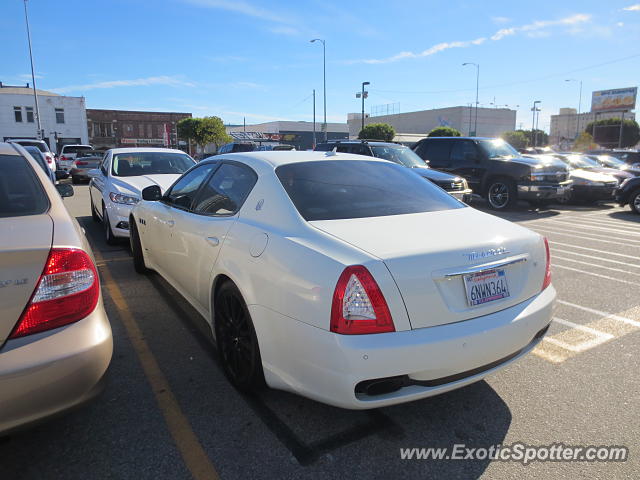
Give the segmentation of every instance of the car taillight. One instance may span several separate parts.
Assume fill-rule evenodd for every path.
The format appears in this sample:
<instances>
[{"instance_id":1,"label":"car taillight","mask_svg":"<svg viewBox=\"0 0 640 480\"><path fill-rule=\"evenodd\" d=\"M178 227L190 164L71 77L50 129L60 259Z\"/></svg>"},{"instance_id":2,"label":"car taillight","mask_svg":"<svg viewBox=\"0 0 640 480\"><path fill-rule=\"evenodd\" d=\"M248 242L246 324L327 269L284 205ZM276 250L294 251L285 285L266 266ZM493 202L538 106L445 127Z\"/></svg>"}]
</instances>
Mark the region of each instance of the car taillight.
<instances>
[{"instance_id":1,"label":"car taillight","mask_svg":"<svg viewBox=\"0 0 640 480\"><path fill-rule=\"evenodd\" d=\"M551 283L551 268L550 251L548 241L546 237L544 237L544 242L546 253L546 261L545 274L542 287L542 290L546 289Z\"/></svg>"},{"instance_id":2,"label":"car taillight","mask_svg":"<svg viewBox=\"0 0 640 480\"><path fill-rule=\"evenodd\" d=\"M88 165L88 162L84 161L77 161L76 160L75 165L82 166Z\"/></svg>"},{"instance_id":3,"label":"car taillight","mask_svg":"<svg viewBox=\"0 0 640 480\"><path fill-rule=\"evenodd\" d=\"M92 312L97 304L100 291L99 278L94 263L86 252L78 249L64 248L53 248L50 253L44 270L29 303L20 318L9 338L16 338L60 327L80 320Z\"/></svg>"},{"instance_id":4,"label":"car taillight","mask_svg":"<svg viewBox=\"0 0 640 480\"><path fill-rule=\"evenodd\" d=\"M53 157L49 154L45 154L45 157L47 161L49 164L53 163Z\"/></svg>"},{"instance_id":5,"label":"car taillight","mask_svg":"<svg viewBox=\"0 0 640 480\"><path fill-rule=\"evenodd\" d=\"M64 161L68 160L64 155L60 157L61 162L62 161Z\"/></svg>"},{"instance_id":6,"label":"car taillight","mask_svg":"<svg viewBox=\"0 0 640 480\"><path fill-rule=\"evenodd\" d=\"M340 276L334 292L331 311L330 330L335 333L344 334L369 334L389 332L395 332L395 327L387 303L378 285L370 273L363 265L348 266Z\"/></svg>"}]
</instances>

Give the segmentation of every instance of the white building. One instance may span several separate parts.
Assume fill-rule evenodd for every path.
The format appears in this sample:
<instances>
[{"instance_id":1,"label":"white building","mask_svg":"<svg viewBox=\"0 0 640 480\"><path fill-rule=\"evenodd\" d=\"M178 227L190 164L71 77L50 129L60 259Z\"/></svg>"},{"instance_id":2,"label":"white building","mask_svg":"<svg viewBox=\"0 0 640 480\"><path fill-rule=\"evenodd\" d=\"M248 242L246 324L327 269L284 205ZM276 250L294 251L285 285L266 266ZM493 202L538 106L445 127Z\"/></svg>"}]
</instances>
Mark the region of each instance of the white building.
<instances>
[{"instance_id":1,"label":"white building","mask_svg":"<svg viewBox=\"0 0 640 480\"><path fill-rule=\"evenodd\" d=\"M386 115L372 116L365 115L365 125L371 123L387 123L393 126L398 134L426 134L434 128L441 126L449 126L457 129L464 135L472 135L475 127L475 118L476 112L474 107L461 106ZM477 115L477 129L476 136L489 137L499 137L503 132L515 130L516 120L516 111L504 108L478 108ZM357 138L361 128L361 113L350 113L348 117L349 134L350 138Z\"/></svg>"},{"instance_id":2,"label":"white building","mask_svg":"<svg viewBox=\"0 0 640 480\"><path fill-rule=\"evenodd\" d=\"M575 140L577 134L585 130L586 126L591 122L596 121L596 113L592 112L585 112L578 115L576 108L560 108L559 114L551 116L549 141L551 145L556 145ZM597 119L600 120L611 118L621 118L621 112L597 112ZM625 112L624 116L625 120L634 120L636 115L632 112Z\"/></svg>"},{"instance_id":3,"label":"white building","mask_svg":"<svg viewBox=\"0 0 640 480\"><path fill-rule=\"evenodd\" d=\"M44 133L44 139L55 153L59 151L62 145L78 143L88 144L87 120L84 97L72 97L59 95L48 91L38 90L38 102L42 129ZM3 85L0 81L0 139L4 141L14 138L25 138L34 139L38 138L33 89L27 86L11 86Z\"/></svg>"},{"instance_id":4,"label":"white building","mask_svg":"<svg viewBox=\"0 0 640 480\"><path fill-rule=\"evenodd\" d=\"M312 148L313 144L313 122L303 121L274 121L270 122L243 126L227 126L227 132L254 132L262 134L282 143L293 145L299 150L306 150ZM330 140L345 139L349 138L349 130L347 124L343 123L327 123L327 138ZM315 127L316 127L316 139L318 143L324 140L323 123L317 120Z\"/></svg>"}]
</instances>

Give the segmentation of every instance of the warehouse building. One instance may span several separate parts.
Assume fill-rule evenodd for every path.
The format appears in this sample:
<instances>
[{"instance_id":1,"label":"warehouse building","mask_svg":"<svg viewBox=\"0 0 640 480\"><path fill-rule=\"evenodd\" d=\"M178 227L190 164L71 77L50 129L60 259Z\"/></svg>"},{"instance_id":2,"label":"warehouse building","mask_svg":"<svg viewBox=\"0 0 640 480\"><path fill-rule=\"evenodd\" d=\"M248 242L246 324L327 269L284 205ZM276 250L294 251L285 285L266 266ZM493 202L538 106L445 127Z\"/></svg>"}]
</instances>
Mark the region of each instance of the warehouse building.
<instances>
[{"instance_id":1,"label":"warehouse building","mask_svg":"<svg viewBox=\"0 0 640 480\"><path fill-rule=\"evenodd\" d=\"M422 135L427 133L436 127L447 126L455 128L465 135L473 135L476 122L476 111L474 107L464 106L442 108L394 114L373 116L365 115L365 125L371 123L387 123L393 126L398 134L413 134ZM505 108L477 108L477 129L476 136L491 137L500 136L503 132L515 130L516 120L516 111ZM349 138L357 138L361 128L362 115L358 113L350 113L348 117Z\"/></svg>"},{"instance_id":2,"label":"warehouse building","mask_svg":"<svg viewBox=\"0 0 640 480\"><path fill-rule=\"evenodd\" d=\"M303 121L273 121L271 122L242 126L228 126L226 131L230 134L233 132L250 132L262 134L262 137L266 137L284 144L292 145L298 150L307 150L313 148L313 122ZM327 123L327 138L330 140L349 138L349 130L347 124L343 123ZM323 124L320 122L316 122L316 139L318 143L324 139L324 134L322 130Z\"/></svg>"}]
</instances>

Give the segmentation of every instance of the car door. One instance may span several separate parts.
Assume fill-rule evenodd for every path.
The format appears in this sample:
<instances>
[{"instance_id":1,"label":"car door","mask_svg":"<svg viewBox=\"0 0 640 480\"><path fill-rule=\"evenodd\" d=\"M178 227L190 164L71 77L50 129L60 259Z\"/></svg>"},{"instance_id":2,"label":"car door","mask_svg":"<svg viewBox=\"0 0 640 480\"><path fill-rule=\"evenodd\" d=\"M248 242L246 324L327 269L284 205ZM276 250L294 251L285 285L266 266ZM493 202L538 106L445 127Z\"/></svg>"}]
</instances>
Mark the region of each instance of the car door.
<instances>
[{"instance_id":1,"label":"car door","mask_svg":"<svg viewBox=\"0 0 640 480\"><path fill-rule=\"evenodd\" d=\"M172 228L172 235L166 238L169 243L166 253L167 266L181 291L196 302L197 306L204 311L209 310L210 275L232 224L236 221L238 212L257 180L257 175L252 169L241 163L228 161L222 163L200 188L190 209L174 209L172 217L175 223Z\"/></svg>"},{"instance_id":2,"label":"car door","mask_svg":"<svg viewBox=\"0 0 640 480\"><path fill-rule=\"evenodd\" d=\"M430 139L421 142L415 149L415 152L424 160L428 161L430 167L436 169L444 171L450 171L450 158L451 142L447 139Z\"/></svg>"},{"instance_id":3,"label":"car door","mask_svg":"<svg viewBox=\"0 0 640 480\"><path fill-rule=\"evenodd\" d=\"M108 194L107 187L110 161L111 155L108 151L103 158L102 162L99 168L99 173L91 179L89 187L90 189L90 196L94 209L102 216L102 208L103 196Z\"/></svg>"},{"instance_id":4,"label":"car door","mask_svg":"<svg viewBox=\"0 0 640 480\"><path fill-rule=\"evenodd\" d=\"M461 139L459 140L453 140L450 155L450 162L449 171L454 174L467 179L470 186L474 191L479 191L488 163L477 146L472 140Z\"/></svg>"}]
</instances>

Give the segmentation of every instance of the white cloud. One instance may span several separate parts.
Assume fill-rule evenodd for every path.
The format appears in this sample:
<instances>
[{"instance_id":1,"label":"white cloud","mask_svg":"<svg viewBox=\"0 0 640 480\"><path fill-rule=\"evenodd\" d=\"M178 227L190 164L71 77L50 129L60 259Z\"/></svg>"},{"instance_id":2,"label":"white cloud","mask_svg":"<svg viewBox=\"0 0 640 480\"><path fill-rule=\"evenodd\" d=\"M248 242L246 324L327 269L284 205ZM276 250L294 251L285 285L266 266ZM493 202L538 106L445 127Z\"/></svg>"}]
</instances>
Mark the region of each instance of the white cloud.
<instances>
[{"instance_id":1,"label":"white cloud","mask_svg":"<svg viewBox=\"0 0 640 480\"><path fill-rule=\"evenodd\" d=\"M31 81L32 79L32 75L30 74L21 74L17 77L21 80L27 81ZM37 79L41 79L45 77L44 76L39 74L35 74L35 78Z\"/></svg>"},{"instance_id":2,"label":"white cloud","mask_svg":"<svg viewBox=\"0 0 640 480\"><path fill-rule=\"evenodd\" d=\"M289 26L283 25L279 25L281 26L277 26L267 29L272 33L279 34L283 35L294 36L300 35L300 31L297 28Z\"/></svg>"},{"instance_id":3,"label":"white cloud","mask_svg":"<svg viewBox=\"0 0 640 480\"><path fill-rule=\"evenodd\" d=\"M58 93L64 93L76 91L82 91L98 89L107 89L120 87L143 86L162 85L176 87L194 87L195 83L187 81L175 76L158 76L128 80L116 80L99 82L81 85L73 85L49 89Z\"/></svg>"},{"instance_id":4,"label":"white cloud","mask_svg":"<svg viewBox=\"0 0 640 480\"><path fill-rule=\"evenodd\" d=\"M590 21L592 15L584 14L575 14L564 18L555 20L536 21L525 25L500 29L490 37L490 41L499 41L507 37L512 36L518 33L524 33L531 37L539 37L548 36L544 29L561 26L574 28L583 23ZM453 48L465 48L480 45L487 41L487 37L480 37L476 39L464 41L442 42L420 52L413 52L407 51L399 53L390 57L379 59L368 59L350 61L346 63L358 63L377 64L388 63L410 58L417 58L426 57Z\"/></svg>"},{"instance_id":5,"label":"white cloud","mask_svg":"<svg viewBox=\"0 0 640 480\"><path fill-rule=\"evenodd\" d=\"M200 6L224 10L260 19L278 23L290 23L290 19L280 15L270 10L255 6L247 2L240 0L233 1L227 0L185 0L189 3Z\"/></svg>"},{"instance_id":6,"label":"white cloud","mask_svg":"<svg viewBox=\"0 0 640 480\"><path fill-rule=\"evenodd\" d=\"M491 18L492 21L497 24L509 23L511 20L510 18L502 16L495 16Z\"/></svg>"},{"instance_id":7,"label":"white cloud","mask_svg":"<svg viewBox=\"0 0 640 480\"><path fill-rule=\"evenodd\" d=\"M640 11L640 4L636 4L625 7L621 10L628 11Z\"/></svg>"}]
</instances>

